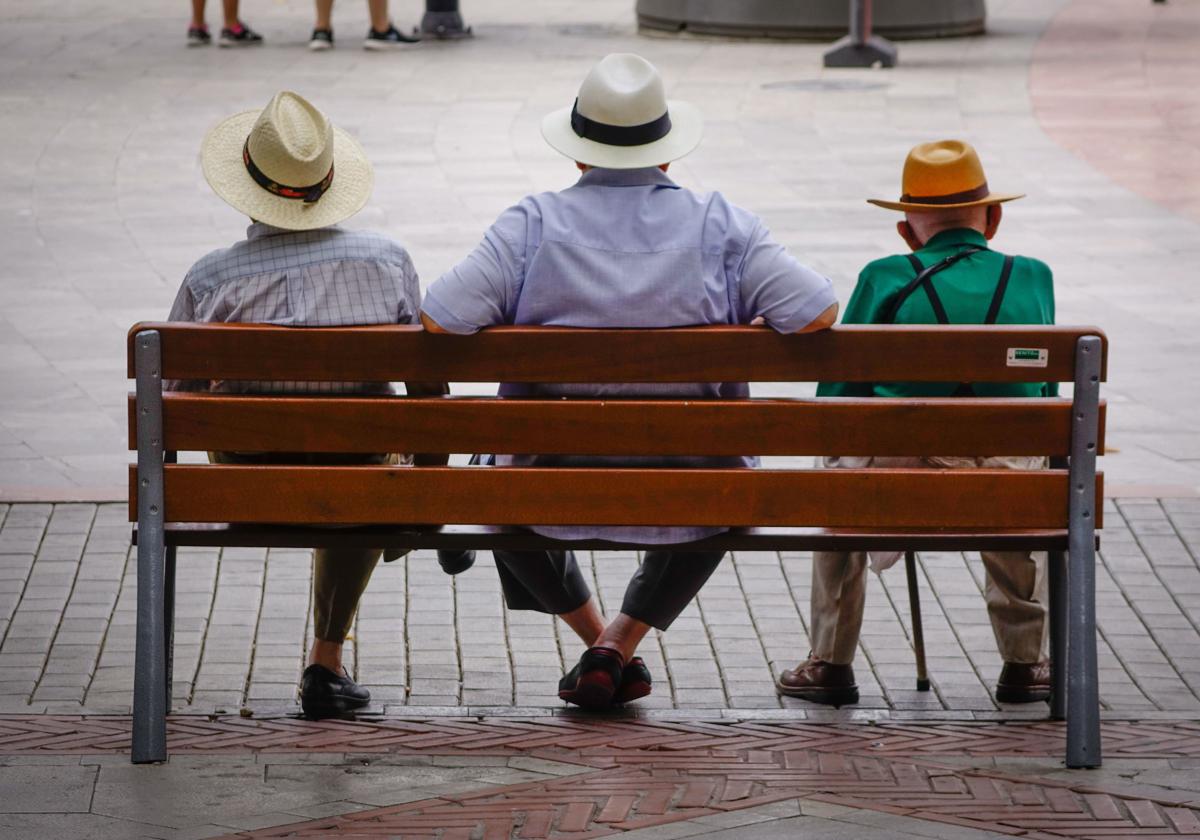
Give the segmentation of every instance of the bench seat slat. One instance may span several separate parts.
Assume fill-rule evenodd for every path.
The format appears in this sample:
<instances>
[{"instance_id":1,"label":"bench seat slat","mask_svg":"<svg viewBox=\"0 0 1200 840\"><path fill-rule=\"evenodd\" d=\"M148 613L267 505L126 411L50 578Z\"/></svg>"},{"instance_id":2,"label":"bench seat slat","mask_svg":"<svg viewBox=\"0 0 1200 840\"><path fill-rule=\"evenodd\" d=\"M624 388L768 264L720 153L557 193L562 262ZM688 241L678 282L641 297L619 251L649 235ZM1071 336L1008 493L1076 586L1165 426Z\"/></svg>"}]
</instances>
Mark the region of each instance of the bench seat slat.
<instances>
[{"instance_id":1,"label":"bench seat slat","mask_svg":"<svg viewBox=\"0 0 1200 840\"><path fill-rule=\"evenodd\" d=\"M578 550L630 550L638 547L599 540L553 540L528 531L490 526L457 525L436 529L411 530L389 526L367 526L334 529L297 526L241 525L205 523L178 523L166 526L167 544L181 547L368 548L478 550L497 548L511 551L562 548ZM749 528L735 530L686 545L687 550L767 551L858 550L969 551L973 550L1060 551L1067 548L1066 529L1017 529L990 531L931 531L927 529L895 529L883 530L798 528Z\"/></svg>"},{"instance_id":2,"label":"bench seat slat","mask_svg":"<svg viewBox=\"0 0 1200 840\"><path fill-rule=\"evenodd\" d=\"M933 453L944 455L1067 455L1070 449L1071 403L1065 399L866 399L640 400L543 400L480 398L404 398L242 396L169 392L164 399L166 449L185 451L324 452L495 452L597 455L806 455L835 452L847 455L914 456ZM134 405L130 399L130 449L136 449Z\"/></svg>"},{"instance_id":3,"label":"bench seat slat","mask_svg":"<svg viewBox=\"0 0 1200 840\"><path fill-rule=\"evenodd\" d=\"M166 521L338 524L407 523L483 524L676 525L977 528L1055 528L1067 522L1067 471L1057 470L1026 472L1007 470L853 470L444 468L243 466L166 465ZM131 471L131 497L136 493L136 475Z\"/></svg>"},{"instance_id":4,"label":"bench seat slat","mask_svg":"<svg viewBox=\"0 0 1200 840\"><path fill-rule=\"evenodd\" d=\"M977 382L1072 381L1076 339L1086 335L1105 336L1098 328L1065 326L887 326L845 325L807 335L781 335L766 327L726 326L656 330L592 330L539 327L495 327L471 336L430 334L415 326L296 328L244 324L141 323L130 329L130 343L139 331L154 329L161 334L164 379L258 379L328 381L695 382L699 370L708 382L905 381L924 373L930 381ZM1008 364L1008 350L1047 350L1045 368Z\"/></svg>"}]
</instances>

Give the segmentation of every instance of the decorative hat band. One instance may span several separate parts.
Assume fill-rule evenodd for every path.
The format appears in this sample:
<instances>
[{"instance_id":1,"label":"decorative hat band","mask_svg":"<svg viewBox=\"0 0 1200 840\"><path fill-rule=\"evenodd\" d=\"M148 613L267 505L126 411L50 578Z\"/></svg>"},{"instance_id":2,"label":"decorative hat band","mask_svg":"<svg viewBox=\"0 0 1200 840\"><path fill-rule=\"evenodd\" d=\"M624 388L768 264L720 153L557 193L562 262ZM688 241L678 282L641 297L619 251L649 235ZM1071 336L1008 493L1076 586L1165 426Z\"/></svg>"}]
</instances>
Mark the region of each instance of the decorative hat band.
<instances>
[{"instance_id":1,"label":"decorative hat band","mask_svg":"<svg viewBox=\"0 0 1200 840\"><path fill-rule=\"evenodd\" d=\"M293 187L277 183L259 169L252 159L249 150L249 137L243 147L243 162L252 179L262 188L279 197L302 200L306 203L316 203L330 187L334 176L334 168L332 164L326 176L318 183L303 187Z\"/></svg>"},{"instance_id":2,"label":"decorative hat band","mask_svg":"<svg viewBox=\"0 0 1200 840\"><path fill-rule=\"evenodd\" d=\"M952 194L935 196L916 196L906 193L900 197L900 201L906 203L914 203L932 205L947 205L973 202L987 197L990 193L989 187L986 180L982 185L973 189Z\"/></svg>"},{"instance_id":3,"label":"decorative hat band","mask_svg":"<svg viewBox=\"0 0 1200 840\"><path fill-rule=\"evenodd\" d=\"M645 145L661 139L669 133L672 127L669 113L665 112L662 116L650 122L634 126L617 126L591 120L578 112L578 99L576 99L571 115L571 127L577 136L607 145L624 147Z\"/></svg>"}]
</instances>

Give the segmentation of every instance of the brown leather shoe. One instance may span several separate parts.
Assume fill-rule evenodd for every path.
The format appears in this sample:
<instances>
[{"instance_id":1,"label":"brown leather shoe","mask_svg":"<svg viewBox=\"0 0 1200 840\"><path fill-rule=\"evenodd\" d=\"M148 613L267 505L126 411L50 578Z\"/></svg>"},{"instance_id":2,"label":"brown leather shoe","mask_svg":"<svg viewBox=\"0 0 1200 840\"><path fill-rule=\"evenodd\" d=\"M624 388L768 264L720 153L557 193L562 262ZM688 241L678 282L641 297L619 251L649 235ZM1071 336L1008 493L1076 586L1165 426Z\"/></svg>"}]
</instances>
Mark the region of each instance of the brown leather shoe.
<instances>
[{"instance_id":1,"label":"brown leather shoe","mask_svg":"<svg viewBox=\"0 0 1200 840\"><path fill-rule=\"evenodd\" d=\"M1049 700L1051 688L1051 667L1047 658L1033 664L1005 662L996 686L996 701L1006 703L1028 703Z\"/></svg>"},{"instance_id":2,"label":"brown leather shoe","mask_svg":"<svg viewBox=\"0 0 1200 840\"><path fill-rule=\"evenodd\" d=\"M800 698L816 703L838 707L859 702L859 694L851 665L838 665L811 657L793 669L783 671L776 680L776 690L781 695Z\"/></svg>"}]
</instances>

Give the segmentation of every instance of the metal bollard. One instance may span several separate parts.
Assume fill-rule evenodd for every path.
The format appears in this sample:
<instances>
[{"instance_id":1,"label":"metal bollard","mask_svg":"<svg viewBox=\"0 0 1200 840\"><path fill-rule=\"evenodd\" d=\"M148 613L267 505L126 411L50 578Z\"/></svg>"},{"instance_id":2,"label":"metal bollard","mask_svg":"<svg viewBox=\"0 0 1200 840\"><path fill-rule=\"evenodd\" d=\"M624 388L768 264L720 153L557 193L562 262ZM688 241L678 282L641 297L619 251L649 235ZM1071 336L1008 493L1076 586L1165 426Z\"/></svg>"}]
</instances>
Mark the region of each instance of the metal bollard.
<instances>
[{"instance_id":1,"label":"metal bollard","mask_svg":"<svg viewBox=\"0 0 1200 840\"><path fill-rule=\"evenodd\" d=\"M473 34L471 28L464 25L463 19L459 9L459 0L426 0L426 9L420 27L420 34L444 40L459 39L469 37Z\"/></svg>"},{"instance_id":2,"label":"metal bollard","mask_svg":"<svg viewBox=\"0 0 1200 840\"><path fill-rule=\"evenodd\" d=\"M872 34L872 0L850 0L850 30L848 35L840 39L824 53L824 67L872 67L878 63L886 68L895 67L897 60L897 49L890 41Z\"/></svg>"}]
</instances>

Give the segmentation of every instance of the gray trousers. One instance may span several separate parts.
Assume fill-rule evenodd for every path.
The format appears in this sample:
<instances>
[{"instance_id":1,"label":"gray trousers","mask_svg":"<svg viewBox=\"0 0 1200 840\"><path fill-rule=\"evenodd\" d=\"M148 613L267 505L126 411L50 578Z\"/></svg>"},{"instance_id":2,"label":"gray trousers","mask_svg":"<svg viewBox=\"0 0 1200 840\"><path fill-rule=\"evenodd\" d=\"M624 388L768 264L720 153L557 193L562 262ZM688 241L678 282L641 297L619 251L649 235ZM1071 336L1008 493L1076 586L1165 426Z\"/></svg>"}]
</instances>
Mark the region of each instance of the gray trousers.
<instances>
[{"instance_id":1,"label":"gray trousers","mask_svg":"<svg viewBox=\"0 0 1200 840\"><path fill-rule=\"evenodd\" d=\"M653 550L646 552L638 569L628 583L620 612L660 630L666 630L696 595L715 570L724 556L724 552L689 552ZM556 550L513 552L498 550L493 551L507 607L516 610L531 610L558 615L583 607L592 594L571 550Z\"/></svg>"}]
</instances>

